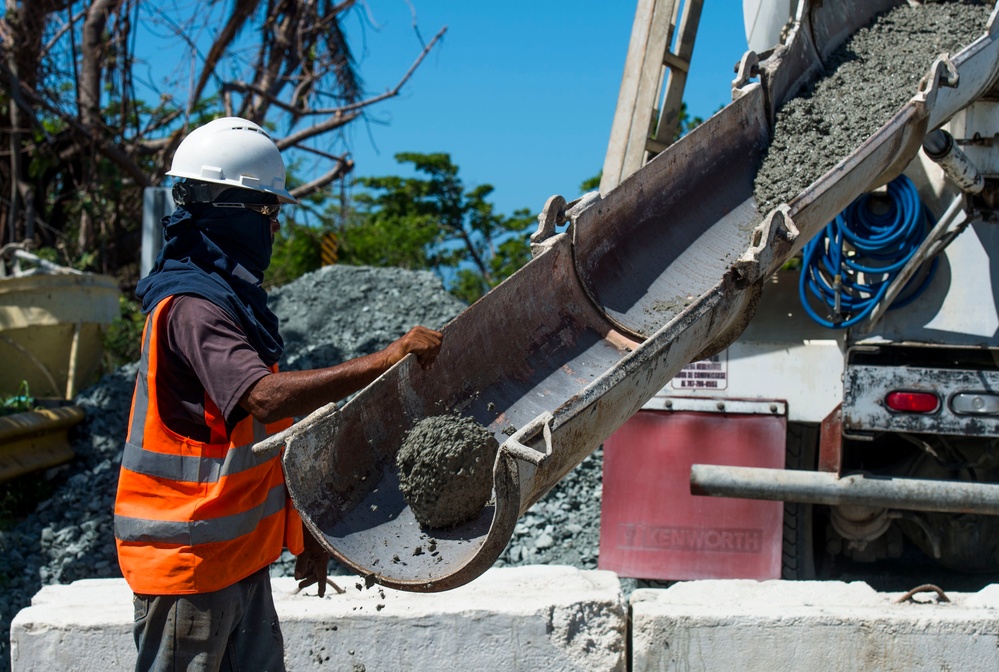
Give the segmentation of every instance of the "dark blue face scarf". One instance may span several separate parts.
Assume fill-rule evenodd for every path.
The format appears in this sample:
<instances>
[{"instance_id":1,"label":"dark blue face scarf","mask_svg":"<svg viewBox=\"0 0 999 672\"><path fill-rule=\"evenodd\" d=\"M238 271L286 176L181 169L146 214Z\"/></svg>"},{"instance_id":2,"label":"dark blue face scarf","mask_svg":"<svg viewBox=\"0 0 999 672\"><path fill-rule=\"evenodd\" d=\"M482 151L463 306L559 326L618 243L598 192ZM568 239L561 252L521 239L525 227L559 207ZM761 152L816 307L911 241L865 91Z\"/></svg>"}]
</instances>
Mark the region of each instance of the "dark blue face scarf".
<instances>
[{"instance_id":1,"label":"dark blue face scarf","mask_svg":"<svg viewBox=\"0 0 999 672\"><path fill-rule=\"evenodd\" d=\"M147 314L165 297L182 294L198 296L215 304L236 320L266 364L272 365L278 361L283 351L283 342L278 331L278 319L267 306L267 294L260 286L272 252L271 220L255 211L241 209L216 208L209 204L194 204L178 207L173 214L163 219L165 243L150 274L138 282L136 295L142 302L142 313ZM226 192L216 200L225 201Z\"/></svg>"}]
</instances>

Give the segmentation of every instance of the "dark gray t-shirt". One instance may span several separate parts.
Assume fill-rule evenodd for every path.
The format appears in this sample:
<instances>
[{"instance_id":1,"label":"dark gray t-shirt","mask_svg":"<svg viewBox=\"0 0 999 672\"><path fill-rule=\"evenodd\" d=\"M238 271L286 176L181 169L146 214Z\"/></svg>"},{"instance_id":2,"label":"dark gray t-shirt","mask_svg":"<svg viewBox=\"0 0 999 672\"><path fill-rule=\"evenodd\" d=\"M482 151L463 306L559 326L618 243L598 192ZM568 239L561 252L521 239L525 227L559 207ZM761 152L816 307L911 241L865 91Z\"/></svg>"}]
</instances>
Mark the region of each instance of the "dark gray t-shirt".
<instances>
[{"instance_id":1,"label":"dark gray t-shirt","mask_svg":"<svg viewBox=\"0 0 999 672\"><path fill-rule=\"evenodd\" d=\"M197 441L211 441L210 431L205 421L206 398L214 402L225 420L228 434L234 426L249 414L239 404L239 400L251 386L270 371L238 325L223 309L200 297L181 295L174 298L168 315L162 360L158 368L158 394L161 416L168 429Z\"/></svg>"}]
</instances>

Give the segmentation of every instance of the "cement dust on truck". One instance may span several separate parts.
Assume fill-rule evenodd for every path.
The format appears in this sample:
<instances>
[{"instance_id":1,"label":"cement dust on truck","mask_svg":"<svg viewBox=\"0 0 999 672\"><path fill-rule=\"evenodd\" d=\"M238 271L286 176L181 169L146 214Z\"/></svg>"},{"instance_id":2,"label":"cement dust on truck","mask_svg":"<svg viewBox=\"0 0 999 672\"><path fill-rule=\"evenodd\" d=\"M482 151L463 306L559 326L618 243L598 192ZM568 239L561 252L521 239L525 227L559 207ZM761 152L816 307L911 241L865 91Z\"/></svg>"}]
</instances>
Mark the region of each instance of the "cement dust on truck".
<instances>
[{"instance_id":1,"label":"cement dust on truck","mask_svg":"<svg viewBox=\"0 0 999 672\"><path fill-rule=\"evenodd\" d=\"M945 326L942 317L897 321L907 311L949 310L968 282L995 287L982 260L988 248L992 99L999 68L999 30L992 5L961 3L910 4L904 0L803 1L773 47L747 52L736 68L732 102L674 144L649 131L676 115L688 64L703 0L640 0L616 117L609 154L623 158L616 172L605 167L602 189L572 201L553 195L540 213L530 262L448 323L436 365L426 371L407 358L340 408L331 404L254 447L264 453L283 447L287 487L306 525L342 564L382 585L413 591L443 591L474 580L491 566L507 546L519 517L596 448L605 444L604 504L600 564L625 576L678 579L708 576L807 576L809 539L826 533L788 500L834 505L842 549L874 549L904 525L939 549L951 544L931 516L996 501L988 481L989 441L975 453L952 440L974 424L977 442L990 433L991 379L994 330L968 325L968 317L994 311L993 300L962 314L961 327ZM496 439L491 496L472 519L437 529L418 520L402 489L397 458L409 432L426 418L454 414L473 420ZM828 225L860 197L874 230L899 217L924 234L903 262L861 259L862 241L824 242ZM832 118L785 115L800 105L805 113L839 67L847 87L834 95L874 93L874 99L854 98ZM810 322L793 289L802 276L832 286L832 309L811 309L844 329ZM911 482L928 474L935 484L931 515ZM823 162L809 171L790 140L801 137ZM748 495L774 500L710 513L713 505ZM941 381L936 409L927 409L926 371ZM983 177L978 195L960 185L961 166ZM746 476L736 468L751 468L752 493L716 481ZM860 47L889 58L867 73ZM853 271L832 269L828 256L866 263ZM873 288L889 264L901 287ZM885 493L852 500L848 494L873 484ZM781 485L797 475L822 479L822 485ZM815 270L789 270L798 258L819 259ZM764 180L767 162L792 173ZM870 295L876 298L868 317L852 322ZM882 312L897 294L909 307ZM900 30L906 49L885 47ZM726 499L690 496L692 473L697 490ZM921 148L926 140L943 164L930 160ZM879 397L875 382L898 383ZM959 257L970 240L987 243ZM783 469L790 455L803 470ZM672 78L662 85L664 63Z\"/></svg>"}]
</instances>

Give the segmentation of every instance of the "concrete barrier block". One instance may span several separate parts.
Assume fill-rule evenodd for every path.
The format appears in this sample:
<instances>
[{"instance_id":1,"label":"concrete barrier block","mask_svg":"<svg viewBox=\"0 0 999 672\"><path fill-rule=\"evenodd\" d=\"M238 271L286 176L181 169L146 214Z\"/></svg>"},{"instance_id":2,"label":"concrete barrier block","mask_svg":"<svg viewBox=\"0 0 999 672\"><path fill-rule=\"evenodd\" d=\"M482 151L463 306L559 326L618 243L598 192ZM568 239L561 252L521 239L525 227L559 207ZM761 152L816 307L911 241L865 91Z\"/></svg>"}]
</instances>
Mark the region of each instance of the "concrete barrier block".
<instances>
[{"instance_id":1,"label":"concrete barrier block","mask_svg":"<svg viewBox=\"0 0 999 672\"><path fill-rule=\"evenodd\" d=\"M311 588L308 595L289 596L278 602L289 665L299 670L323 662L336 662L334 669L353 669L349 662L367 670L446 669L457 666L471 670L624 670L626 661L626 608L615 573L582 570L566 567L534 566L491 570L471 584L440 594L419 594L394 591L376 586L366 589L360 579L345 580L341 585L347 593L318 600Z\"/></svg>"},{"instance_id":2,"label":"concrete barrier block","mask_svg":"<svg viewBox=\"0 0 999 672\"><path fill-rule=\"evenodd\" d=\"M12 620L10 634L12 672L50 672L54 670L78 670L82 672L133 670L136 656L131 631L133 618L132 593L123 579L87 579L64 585L45 586L33 597L31 606L20 611Z\"/></svg>"},{"instance_id":3,"label":"concrete barrier block","mask_svg":"<svg viewBox=\"0 0 999 672\"><path fill-rule=\"evenodd\" d=\"M272 586L284 637L288 670L365 670L443 669L561 671L626 670L627 610L616 574L604 571L583 571L569 567L533 566L493 569L466 586L443 593L424 594L395 591L375 585L366 588L362 578L351 576L331 577L346 592L338 594L330 588L323 600L317 597L315 586L296 594L297 583L291 578L273 579ZM133 670L135 656L131 633L131 594L123 580L86 580L63 586L45 586L15 618L11 627L12 672L49 672L54 669L109 672Z\"/></svg>"},{"instance_id":4,"label":"concrete barrier block","mask_svg":"<svg viewBox=\"0 0 999 672\"><path fill-rule=\"evenodd\" d=\"M680 670L731 670L773 672L808 670L834 672L963 670L969 672L999 669L999 586L990 586L977 593L946 594L950 601L944 602L934 593L921 593L899 604L900 593L878 593L864 583L759 581L727 581L695 581L676 584L665 590L637 590L631 595L633 672Z\"/></svg>"}]
</instances>

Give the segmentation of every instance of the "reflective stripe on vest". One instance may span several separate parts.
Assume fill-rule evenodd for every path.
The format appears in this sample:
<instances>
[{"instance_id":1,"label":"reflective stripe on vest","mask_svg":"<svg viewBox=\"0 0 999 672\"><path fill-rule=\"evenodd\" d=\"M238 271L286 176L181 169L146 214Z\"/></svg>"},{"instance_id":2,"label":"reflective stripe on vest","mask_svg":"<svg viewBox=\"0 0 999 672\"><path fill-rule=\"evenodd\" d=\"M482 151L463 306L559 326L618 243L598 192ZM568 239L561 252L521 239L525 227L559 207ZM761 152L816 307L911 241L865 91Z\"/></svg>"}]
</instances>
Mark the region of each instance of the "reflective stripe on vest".
<instances>
[{"instance_id":1,"label":"reflective stripe on vest","mask_svg":"<svg viewBox=\"0 0 999 672\"><path fill-rule=\"evenodd\" d=\"M259 458L252 453L252 444L289 425L291 421L265 426L249 416L238 423L223 443L194 442L167 429L160 416L156 384L164 321L173 297L161 301L147 319L115 505L114 530L122 572L134 592L142 594L183 594L208 592L227 587L276 560L286 545L295 553L301 552L301 524L288 499L279 457ZM218 407L206 398L205 421L213 438L227 436Z\"/></svg>"},{"instance_id":2,"label":"reflective stripe on vest","mask_svg":"<svg viewBox=\"0 0 999 672\"><path fill-rule=\"evenodd\" d=\"M265 463L268 459L262 459L253 453L252 444L230 448L224 457L215 458L202 456L198 457L158 453L147 450L129 441L125 446L122 462L122 466L134 472L159 478L178 481L204 483L216 482L222 477L238 473Z\"/></svg>"},{"instance_id":3,"label":"reflective stripe on vest","mask_svg":"<svg viewBox=\"0 0 999 672\"><path fill-rule=\"evenodd\" d=\"M124 516L115 516L115 535L120 541L141 542L156 542L189 546L228 541L253 532L260 520L280 512L285 508L287 496L284 486L278 486L271 489L265 501L253 509L243 513L206 520L185 522L131 518Z\"/></svg>"}]
</instances>

